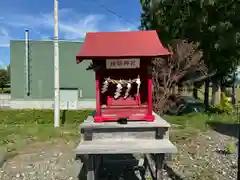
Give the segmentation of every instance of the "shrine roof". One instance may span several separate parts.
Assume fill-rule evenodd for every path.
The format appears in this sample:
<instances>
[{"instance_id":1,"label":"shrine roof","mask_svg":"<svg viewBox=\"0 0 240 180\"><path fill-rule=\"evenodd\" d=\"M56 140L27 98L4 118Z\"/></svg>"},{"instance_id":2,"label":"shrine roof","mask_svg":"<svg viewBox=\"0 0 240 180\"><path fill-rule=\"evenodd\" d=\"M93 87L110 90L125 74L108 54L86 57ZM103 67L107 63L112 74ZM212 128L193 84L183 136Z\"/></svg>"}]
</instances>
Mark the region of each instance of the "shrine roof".
<instances>
[{"instance_id":1,"label":"shrine roof","mask_svg":"<svg viewBox=\"0 0 240 180\"><path fill-rule=\"evenodd\" d=\"M98 59L110 58L133 57L155 57L163 55L169 55L170 53L162 44L158 37L157 31L150 30L152 31L144 31L122 32L91 32L87 33L84 44L76 56L78 63L85 59Z\"/></svg>"}]
</instances>

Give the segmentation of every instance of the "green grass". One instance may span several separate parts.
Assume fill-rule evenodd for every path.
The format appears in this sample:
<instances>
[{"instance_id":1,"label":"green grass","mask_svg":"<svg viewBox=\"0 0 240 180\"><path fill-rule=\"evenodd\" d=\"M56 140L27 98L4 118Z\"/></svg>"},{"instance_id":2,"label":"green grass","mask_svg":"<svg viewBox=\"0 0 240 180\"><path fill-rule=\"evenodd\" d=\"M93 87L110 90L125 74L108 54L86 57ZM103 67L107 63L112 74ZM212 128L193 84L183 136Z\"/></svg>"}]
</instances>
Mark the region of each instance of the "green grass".
<instances>
[{"instance_id":1,"label":"green grass","mask_svg":"<svg viewBox=\"0 0 240 180\"><path fill-rule=\"evenodd\" d=\"M164 116L164 119L168 121L168 122L172 124L172 132L170 135L170 139L175 143L183 143L194 141L194 140L199 134L204 133L212 128L211 124L215 123L220 124L238 124L236 116L231 115L227 114L217 114L197 113L191 113L191 114L180 116Z\"/></svg>"},{"instance_id":2,"label":"green grass","mask_svg":"<svg viewBox=\"0 0 240 180\"><path fill-rule=\"evenodd\" d=\"M75 125L66 125L60 128L53 128L53 125L49 125L41 124L39 125L12 125L0 126L0 147L6 151L9 152L17 151L26 145L30 143L37 142L50 141L55 142L62 141L66 142L73 141L78 142L80 137L79 132L79 126Z\"/></svg>"},{"instance_id":3,"label":"green grass","mask_svg":"<svg viewBox=\"0 0 240 180\"><path fill-rule=\"evenodd\" d=\"M230 124L237 123L237 120L235 116L227 114L216 114L198 113L191 113L186 115L180 116L164 116L165 119L172 124L178 125L178 127L183 129L185 128L189 128L189 127L200 130L201 131L205 131L209 128L208 124L211 123L225 123Z\"/></svg>"},{"instance_id":4,"label":"green grass","mask_svg":"<svg viewBox=\"0 0 240 180\"><path fill-rule=\"evenodd\" d=\"M89 110L85 110L61 112L61 119L64 124L59 128L53 128L53 119L54 115L52 110L0 110L0 149L1 149L10 153L17 151L26 145L33 142L46 141L58 142L59 140L68 142L71 141L77 142L80 140L79 129L79 125L93 112Z\"/></svg>"},{"instance_id":5,"label":"green grass","mask_svg":"<svg viewBox=\"0 0 240 180\"><path fill-rule=\"evenodd\" d=\"M77 143L80 139L79 126L88 116L92 114L92 110L64 111L61 112L61 119L65 123L59 128L54 128L53 125L54 114L52 110L0 110L0 149L3 149L9 152L15 152L23 147L29 143L41 141L48 141L57 142L60 140L69 142L69 141ZM213 114L195 113L182 116L163 116L167 121L174 125L174 133L172 133L175 142L181 141L188 140L192 138L200 132L205 131L209 129L208 123L211 122L232 123L236 123L236 118L230 115L220 114L222 115Z\"/></svg>"},{"instance_id":6,"label":"green grass","mask_svg":"<svg viewBox=\"0 0 240 180\"><path fill-rule=\"evenodd\" d=\"M0 93L3 93L10 94L11 90L10 88L1 88L0 91Z\"/></svg>"},{"instance_id":7,"label":"green grass","mask_svg":"<svg viewBox=\"0 0 240 180\"><path fill-rule=\"evenodd\" d=\"M0 110L0 124L8 124L12 125L15 124L19 124L23 125L28 124L34 125L35 124L39 125L40 124L53 124L54 113L53 110L34 110L28 109L30 110ZM92 114L92 110L79 110L75 111L61 111L61 119L62 123L67 124L79 124L85 120L88 116Z\"/></svg>"}]
</instances>

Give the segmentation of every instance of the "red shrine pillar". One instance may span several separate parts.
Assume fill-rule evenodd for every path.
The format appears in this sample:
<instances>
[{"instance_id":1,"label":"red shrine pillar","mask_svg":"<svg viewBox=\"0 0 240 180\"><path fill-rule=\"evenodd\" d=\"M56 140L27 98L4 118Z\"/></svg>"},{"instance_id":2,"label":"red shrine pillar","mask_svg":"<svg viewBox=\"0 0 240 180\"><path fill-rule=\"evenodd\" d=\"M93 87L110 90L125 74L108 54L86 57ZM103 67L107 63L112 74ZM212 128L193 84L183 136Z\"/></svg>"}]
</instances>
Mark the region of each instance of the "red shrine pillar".
<instances>
[{"instance_id":1,"label":"red shrine pillar","mask_svg":"<svg viewBox=\"0 0 240 180\"><path fill-rule=\"evenodd\" d=\"M152 78L149 74L148 79L148 115L151 116L152 114L152 106L153 108L152 103Z\"/></svg>"},{"instance_id":2,"label":"red shrine pillar","mask_svg":"<svg viewBox=\"0 0 240 180\"><path fill-rule=\"evenodd\" d=\"M100 75L99 71L96 71L95 74L96 91L96 116L101 116L101 111L100 96Z\"/></svg>"},{"instance_id":3,"label":"red shrine pillar","mask_svg":"<svg viewBox=\"0 0 240 180\"><path fill-rule=\"evenodd\" d=\"M152 67L151 63L149 63L147 68L148 80L148 84L147 82L148 86L148 116L152 116L153 107L152 102L152 89L153 91L152 84Z\"/></svg>"}]
</instances>

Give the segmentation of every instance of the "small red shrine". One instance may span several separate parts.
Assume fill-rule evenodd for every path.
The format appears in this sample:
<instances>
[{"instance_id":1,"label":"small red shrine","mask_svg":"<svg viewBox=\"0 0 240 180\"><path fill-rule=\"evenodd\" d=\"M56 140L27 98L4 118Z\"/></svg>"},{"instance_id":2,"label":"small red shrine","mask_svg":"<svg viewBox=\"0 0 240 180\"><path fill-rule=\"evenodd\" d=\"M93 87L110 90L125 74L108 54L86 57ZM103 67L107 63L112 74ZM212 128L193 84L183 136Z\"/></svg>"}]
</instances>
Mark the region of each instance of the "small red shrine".
<instances>
[{"instance_id":1,"label":"small red shrine","mask_svg":"<svg viewBox=\"0 0 240 180\"><path fill-rule=\"evenodd\" d=\"M84 60L91 60L95 71L96 79L96 114L94 117L95 122L114 121L121 119L134 120L154 121L155 117L152 112L152 71L151 62L153 58L170 54L168 50L164 48L158 37L157 31L138 31L134 32L105 32L87 33L85 41L80 51L76 56L77 64Z\"/></svg>"}]
</instances>

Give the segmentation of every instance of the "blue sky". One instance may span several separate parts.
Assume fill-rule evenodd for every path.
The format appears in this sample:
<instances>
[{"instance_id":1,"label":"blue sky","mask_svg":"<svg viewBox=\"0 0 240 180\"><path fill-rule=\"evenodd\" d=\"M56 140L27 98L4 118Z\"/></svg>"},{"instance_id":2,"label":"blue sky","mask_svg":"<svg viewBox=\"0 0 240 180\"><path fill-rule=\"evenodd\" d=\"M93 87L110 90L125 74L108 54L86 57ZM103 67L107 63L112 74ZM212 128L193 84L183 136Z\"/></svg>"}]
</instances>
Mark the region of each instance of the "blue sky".
<instances>
[{"instance_id":1,"label":"blue sky","mask_svg":"<svg viewBox=\"0 0 240 180\"><path fill-rule=\"evenodd\" d=\"M140 0L66 0L59 0L59 38L69 40L79 40L84 39L86 32L95 31L127 31L136 30L140 23L140 13L141 11ZM30 39L41 40L52 39L53 35L53 0L1 0L0 7L0 66L5 66L9 64L10 60L9 41L16 39L24 39L24 30L29 28L29 33ZM101 4L122 17L120 18L101 6Z\"/></svg>"}]
</instances>

